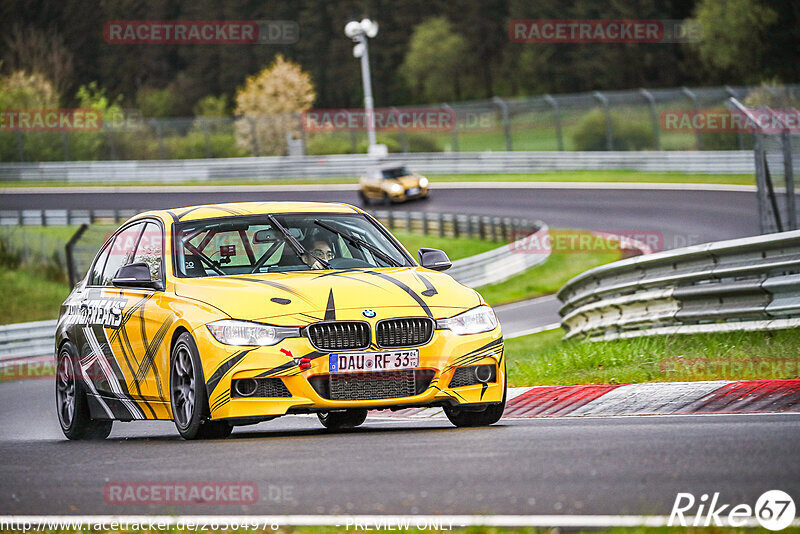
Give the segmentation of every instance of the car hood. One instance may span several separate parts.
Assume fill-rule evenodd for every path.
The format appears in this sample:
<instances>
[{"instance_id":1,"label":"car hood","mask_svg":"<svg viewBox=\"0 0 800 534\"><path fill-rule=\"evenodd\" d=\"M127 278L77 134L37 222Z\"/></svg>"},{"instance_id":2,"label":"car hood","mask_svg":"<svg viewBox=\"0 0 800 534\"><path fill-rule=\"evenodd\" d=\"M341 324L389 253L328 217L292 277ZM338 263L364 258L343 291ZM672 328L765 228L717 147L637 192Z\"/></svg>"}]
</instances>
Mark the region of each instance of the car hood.
<instances>
[{"instance_id":1,"label":"car hood","mask_svg":"<svg viewBox=\"0 0 800 534\"><path fill-rule=\"evenodd\" d=\"M429 316L435 319L451 316L481 304L481 298L475 291L458 283L448 275L416 267L391 268L237 275L176 280L175 291L177 295L205 302L219 309L234 319L265 321L278 325L300 325L325 319L355 320L370 316L361 314L365 310L376 310L378 319L390 316Z\"/></svg>"},{"instance_id":2,"label":"car hood","mask_svg":"<svg viewBox=\"0 0 800 534\"><path fill-rule=\"evenodd\" d=\"M394 180L400 183L404 188L417 187L419 184L419 176L413 175L406 175L408 176L399 177Z\"/></svg>"}]
</instances>

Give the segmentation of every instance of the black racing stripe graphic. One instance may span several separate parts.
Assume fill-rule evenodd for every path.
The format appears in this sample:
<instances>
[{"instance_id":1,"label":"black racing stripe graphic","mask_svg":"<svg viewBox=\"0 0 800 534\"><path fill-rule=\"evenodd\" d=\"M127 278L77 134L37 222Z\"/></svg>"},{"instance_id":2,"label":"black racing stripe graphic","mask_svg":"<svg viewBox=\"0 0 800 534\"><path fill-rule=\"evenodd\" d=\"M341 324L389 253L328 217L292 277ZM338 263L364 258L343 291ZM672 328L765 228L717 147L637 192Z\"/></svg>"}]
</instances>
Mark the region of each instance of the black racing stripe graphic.
<instances>
[{"instance_id":1,"label":"black racing stripe graphic","mask_svg":"<svg viewBox=\"0 0 800 534\"><path fill-rule=\"evenodd\" d=\"M207 391L207 395L210 397L219 382L230 370L234 366L248 353L256 348L252 348L250 349L246 349L236 353L222 363L212 374L206 383Z\"/></svg>"},{"instance_id":2,"label":"black racing stripe graphic","mask_svg":"<svg viewBox=\"0 0 800 534\"><path fill-rule=\"evenodd\" d=\"M119 326L114 329L111 340L109 341L115 341L118 335L120 330L124 328L133 315L144 306L149 299L154 295L152 293L144 296L131 306L127 310L123 311L122 318Z\"/></svg>"},{"instance_id":3,"label":"black racing stripe graphic","mask_svg":"<svg viewBox=\"0 0 800 534\"><path fill-rule=\"evenodd\" d=\"M124 418L136 417L145 418L144 413L132 398L132 396L127 386L127 382L116 356L111 348L110 343L105 333L105 328L101 325L94 325L89 327L101 351L97 358L104 358L111 369L112 377L108 377L108 390L98 391L101 395L105 394L112 395L117 399L125 410L126 415ZM120 389L119 393L115 392L111 387L112 380L115 380ZM98 362L95 362L99 369L102 374L102 368Z\"/></svg>"},{"instance_id":4,"label":"black racing stripe graphic","mask_svg":"<svg viewBox=\"0 0 800 534\"><path fill-rule=\"evenodd\" d=\"M331 288L329 292L329 296L327 302L326 309L323 321L332 321L336 320L336 314L334 298L332 288Z\"/></svg>"},{"instance_id":5,"label":"black racing stripe graphic","mask_svg":"<svg viewBox=\"0 0 800 534\"><path fill-rule=\"evenodd\" d=\"M220 406L226 403L230 398L230 387L224 391L220 393L218 397L210 407L210 410L214 410Z\"/></svg>"},{"instance_id":6,"label":"black racing stripe graphic","mask_svg":"<svg viewBox=\"0 0 800 534\"><path fill-rule=\"evenodd\" d=\"M179 221L179 217L172 211L171 210L167 210L167 212L172 218L174 222L178 222Z\"/></svg>"},{"instance_id":7,"label":"black racing stripe graphic","mask_svg":"<svg viewBox=\"0 0 800 534\"><path fill-rule=\"evenodd\" d=\"M119 344L119 345L131 375L133 378L133 384L136 390L136 394L138 397L145 405L150 412L153 419L156 419L156 415L154 410L150 404L145 400L141 390L141 385L131 364L130 359L132 358L136 361L127 333L123 330ZM127 342L128 350L127 352L125 348ZM129 350L131 356L129 359L128 355ZM138 362L136 362L138 367Z\"/></svg>"},{"instance_id":8,"label":"black racing stripe graphic","mask_svg":"<svg viewBox=\"0 0 800 534\"><path fill-rule=\"evenodd\" d=\"M439 293L438 292L431 282L426 277L419 273L415 272L416 277L423 283L426 288L425 290L421 292L422 296L431 297Z\"/></svg>"},{"instance_id":9,"label":"black racing stripe graphic","mask_svg":"<svg viewBox=\"0 0 800 534\"><path fill-rule=\"evenodd\" d=\"M307 358L312 360L321 357L326 356L329 354L328 353L315 350L300 357L303 358Z\"/></svg>"},{"instance_id":10,"label":"black racing stripe graphic","mask_svg":"<svg viewBox=\"0 0 800 534\"><path fill-rule=\"evenodd\" d=\"M152 340L146 346L145 353L140 364L139 369L136 375L137 379L141 380L145 378L148 371L152 370L154 378L156 383L158 395L161 400L165 400L163 388L157 368L154 361L158 350L162 344L166 335L174 321L172 317L168 317L165 321L159 328Z\"/></svg>"},{"instance_id":11,"label":"black racing stripe graphic","mask_svg":"<svg viewBox=\"0 0 800 534\"><path fill-rule=\"evenodd\" d=\"M433 318L433 315L427 305L419 295L406 284L386 274L374 271L364 271L366 272L382 278L394 284L402 289L414 299L420 306L429 318Z\"/></svg>"},{"instance_id":12,"label":"black racing stripe graphic","mask_svg":"<svg viewBox=\"0 0 800 534\"><path fill-rule=\"evenodd\" d=\"M94 401L99 408L100 404L98 396L102 401L112 412L114 419L119 420L132 420L131 413L124 403L120 399L103 395L99 395L87 394L86 397L90 402ZM99 410L104 410L100 407Z\"/></svg>"},{"instance_id":13,"label":"black racing stripe graphic","mask_svg":"<svg viewBox=\"0 0 800 534\"><path fill-rule=\"evenodd\" d=\"M295 361L291 361L280 365L276 367L259 374L256 378L260 378L272 376L277 374L283 371L289 370L295 367L297 367L297 363Z\"/></svg>"},{"instance_id":14,"label":"black racing stripe graphic","mask_svg":"<svg viewBox=\"0 0 800 534\"><path fill-rule=\"evenodd\" d=\"M488 388L488 383L483 383L480 397L480 400L482 400L485 393Z\"/></svg>"},{"instance_id":15,"label":"black racing stripe graphic","mask_svg":"<svg viewBox=\"0 0 800 534\"><path fill-rule=\"evenodd\" d=\"M239 280L267 285L287 292L301 299L307 303L313 306L313 302L300 292L289 286L276 282L260 279L241 276L236 276L228 278L232 280Z\"/></svg>"},{"instance_id":16,"label":"black racing stripe graphic","mask_svg":"<svg viewBox=\"0 0 800 534\"><path fill-rule=\"evenodd\" d=\"M487 344L461 356L464 357L474 355L484 351L498 347L503 345L503 339L502 337L487 343Z\"/></svg>"}]
</instances>

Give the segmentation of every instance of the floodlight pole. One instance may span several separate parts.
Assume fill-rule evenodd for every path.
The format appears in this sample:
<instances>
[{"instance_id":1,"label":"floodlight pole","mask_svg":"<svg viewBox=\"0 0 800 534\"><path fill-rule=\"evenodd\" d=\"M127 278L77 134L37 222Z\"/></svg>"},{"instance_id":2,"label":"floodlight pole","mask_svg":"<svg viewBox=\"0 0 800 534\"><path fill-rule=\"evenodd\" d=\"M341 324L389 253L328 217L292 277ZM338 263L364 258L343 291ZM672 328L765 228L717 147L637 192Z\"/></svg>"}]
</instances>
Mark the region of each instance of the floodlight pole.
<instances>
[{"instance_id":1,"label":"floodlight pole","mask_svg":"<svg viewBox=\"0 0 800 534\"><path fill-rule=\"evenodd\" d=\"M367 128L368 140L370 149L376 145L375 121L374 112L374 102L372 92L371 79L369 61L367 38L366 34L362 33L356 37L358 43L363 46L361 57L360 59L364 94L364 105L367 118Z\"/></svg>"}]
</instances>

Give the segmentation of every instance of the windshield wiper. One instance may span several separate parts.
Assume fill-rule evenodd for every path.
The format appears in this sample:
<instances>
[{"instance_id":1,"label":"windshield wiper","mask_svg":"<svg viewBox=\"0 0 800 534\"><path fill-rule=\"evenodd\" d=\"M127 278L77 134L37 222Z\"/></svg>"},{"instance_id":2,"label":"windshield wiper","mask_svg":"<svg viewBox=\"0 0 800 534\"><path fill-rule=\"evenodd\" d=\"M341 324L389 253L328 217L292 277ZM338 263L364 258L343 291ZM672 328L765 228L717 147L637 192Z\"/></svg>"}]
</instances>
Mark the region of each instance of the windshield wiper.
<instances>
[{"instance_id":1,"label":"windshield wiper","mask_svg":"<svg viewBox=\"0 0 800 534\"><path fill-rule=\"evenodd\" d=\"M267 218L281 233L289 244L294 250L302 261L303 254L309 257L312 257L327 269L332 269L329 263L324 259L311 255L283 225L281 225L273 215L269 214Z\"/></svg>"},{"instance_id":2,"label":"windshield wiper","mask_svg":"<svg viewBox=\"0 0 800 534\"><path fill-rule=\"evenodd\" d=\"M329 224L319 220L315 220L314 223L329 231L338 235L352 244L366 249L389 265L400 267L401 265L398 261L374 246L360 238L337 229Z\"/></svg>"}]
</instances>

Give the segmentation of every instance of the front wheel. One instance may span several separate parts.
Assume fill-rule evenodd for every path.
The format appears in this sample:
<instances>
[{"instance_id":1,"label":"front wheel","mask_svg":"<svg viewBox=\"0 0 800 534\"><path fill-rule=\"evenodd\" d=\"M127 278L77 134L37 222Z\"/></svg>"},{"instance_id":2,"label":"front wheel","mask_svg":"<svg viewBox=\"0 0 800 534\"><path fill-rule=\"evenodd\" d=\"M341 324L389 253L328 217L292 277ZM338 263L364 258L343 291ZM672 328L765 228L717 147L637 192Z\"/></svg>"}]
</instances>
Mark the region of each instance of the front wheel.
<instances>
[{"instance_id":1,"label":"front wheel","mask_svg":"<svg viewBox=\"0 0 800 534\"><path fill-rule=\"evenodd\" d=\"M504 393L501 403L489 405L482 411L468 411L459 407L444 406L444 410L445 414L452 424L458 427L470 427L489 426L499 421L503 414L506 403L506 399L507 387L504 387Z\"/></svg>"},{"instance_id":2,"label":"front wheel","mask_svg":"<svg viewBox=\"0 0 800 534\"><path fill-rule=\"evenodd\" d=\"M347 429L354 428L362 424L366 420L367 414L367 409L350 409L340 412L318 412L317 414L320 421L327 429L334 430Z\"/></svg>"},{"instance_id":3,"label":"front wheel","mask_svg":"<svg viewBox=\"0 0 800 534\"><path fill-rule=\"evenodd\" d=\"M210 421L210 412L203 374L198 351L192 338L186 331L178 339L172 352L172 367L170 375L171 404L174 422L180 435L187 440L224 438L230 435L233 427L224 421Z\"/></svg>"},{"instance_id":4,"label":"front wheel","mask_svg":"<svg viewBox=\"0 0 800 534\"><path fill-rule=\"evenodd\" d=\"M58 419L64 435L71 440L98 440L105 439L111 432L113 421L91 419L86 394L76 372L77 354L68 342L60 349L57 361L56 388L56 403Z\"/></svg>"}]
</instances>

